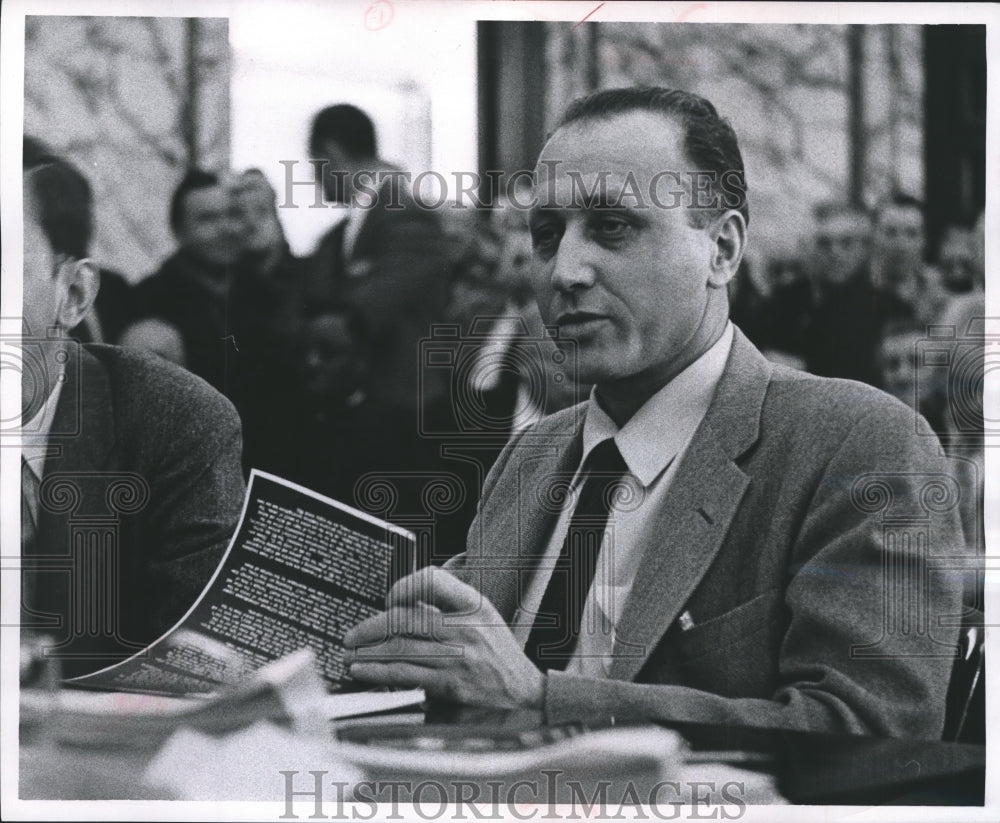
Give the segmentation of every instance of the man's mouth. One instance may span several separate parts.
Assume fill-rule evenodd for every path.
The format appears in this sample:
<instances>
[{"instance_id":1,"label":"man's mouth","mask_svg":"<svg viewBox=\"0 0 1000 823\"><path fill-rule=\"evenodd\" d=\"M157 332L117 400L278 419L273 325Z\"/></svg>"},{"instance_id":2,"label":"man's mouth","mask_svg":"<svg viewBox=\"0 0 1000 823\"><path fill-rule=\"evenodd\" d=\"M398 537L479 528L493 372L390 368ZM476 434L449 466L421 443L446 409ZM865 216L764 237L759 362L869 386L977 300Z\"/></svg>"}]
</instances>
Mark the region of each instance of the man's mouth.
<instances>
[{"instance_id":1,"label":"man's mouth","mask_svg":"<svg viewBox=\"0 0 1000 823\"><path fill-rule=\"evenodd\" d=\"M561 314L556 318L556 322L559 327L576 332L585 331L608 319L605 315L582 311L574 311Z\"/></svg>"}]
</instances>

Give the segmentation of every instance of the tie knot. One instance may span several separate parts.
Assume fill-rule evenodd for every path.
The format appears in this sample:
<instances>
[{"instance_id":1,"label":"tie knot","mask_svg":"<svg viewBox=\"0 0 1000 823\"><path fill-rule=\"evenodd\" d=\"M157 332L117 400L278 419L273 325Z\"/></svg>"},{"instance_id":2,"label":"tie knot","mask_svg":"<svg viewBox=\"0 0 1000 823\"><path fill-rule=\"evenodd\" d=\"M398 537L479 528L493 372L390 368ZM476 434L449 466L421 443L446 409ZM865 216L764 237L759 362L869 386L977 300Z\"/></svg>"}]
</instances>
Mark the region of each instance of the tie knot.
<instances>
[{"instance_id":1,"label":"tie knot","mask_svg":"<svg viewBox=\"0 0 1000 823\"><path fill-rule=\"evenodd\" d=\"M627 470L627 466L613 438L609 438L602 441L593 448L587 457L586 464L587 471L591 473L624 474Z\"/></svg>"}]
</instances>

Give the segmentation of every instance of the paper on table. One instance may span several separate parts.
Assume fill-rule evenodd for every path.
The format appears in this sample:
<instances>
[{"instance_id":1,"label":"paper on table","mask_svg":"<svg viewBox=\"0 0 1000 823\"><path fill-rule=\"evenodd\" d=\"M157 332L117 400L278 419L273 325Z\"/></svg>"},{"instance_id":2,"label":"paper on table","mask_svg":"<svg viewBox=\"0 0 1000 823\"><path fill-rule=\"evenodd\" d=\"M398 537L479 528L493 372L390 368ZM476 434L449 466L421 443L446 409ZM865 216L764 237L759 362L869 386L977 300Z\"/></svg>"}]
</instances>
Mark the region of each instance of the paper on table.
<instances>
[{"instance_id":1,"label":"paper on table","mask_svg":"<svg viewBox=\"0 0 1000 823\"><path fill-rule=\"evenodd\" d=\"M130 693L64 690L56 692L21 690L21 711L22 729L35 736L51 737L61 742L90 747L153 748L179 728L186 727L217 734L230 733L266 719L292 728L298 733L317 736L329 734L329 720L390 710L421 703L425 696L421 689L397 692L372 690L328 695L323 679L317 674L313 652L306 648L263 667L238 687L226 689L213 698L152 695Z\"/></svg>"},{"instance_id":2,"label":"paper on table","mask_svg":"<svg viewBox=\"0 0 1000 823\"><path fill-rule=\"evenodd\" d=\"M363 778L360 769L338 758L333 740L295 735L270 724L260 723L219 739L188 729L180 730L170 738L151 763L144 774L144 781L148 786L166 789L176 800L199 800L283 801L286 796L286 779L282 771L307 773L317 769L326 771L330 779L350 785Z\"/></svg>"}]
</instances>

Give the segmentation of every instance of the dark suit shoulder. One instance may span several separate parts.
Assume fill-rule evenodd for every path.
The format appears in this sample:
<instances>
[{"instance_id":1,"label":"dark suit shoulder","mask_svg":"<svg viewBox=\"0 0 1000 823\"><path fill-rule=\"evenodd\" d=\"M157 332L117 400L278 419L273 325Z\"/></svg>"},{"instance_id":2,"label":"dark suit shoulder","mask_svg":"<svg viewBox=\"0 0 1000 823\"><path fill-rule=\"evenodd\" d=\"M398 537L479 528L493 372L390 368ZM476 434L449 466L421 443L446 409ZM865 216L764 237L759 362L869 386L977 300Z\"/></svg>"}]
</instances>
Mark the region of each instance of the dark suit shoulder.
<instances>
[{"instance_id":1,"label":"dark suit shoulder","mask_svg":"<svg viewBox=\"0 0 1000 823\"><path fill-rule=\"evenodd\" d=\"M104 367L108 375L112 397L116 410L126 417L132 417L132 410L146 420L150 429L163 423L168 430L174 430L183 423L220 430L239 428L239 417L232 403L200 377L154 354L111 345L91 344L84 347L86 353L96 358Z\"/></svg>"}]
</instances>

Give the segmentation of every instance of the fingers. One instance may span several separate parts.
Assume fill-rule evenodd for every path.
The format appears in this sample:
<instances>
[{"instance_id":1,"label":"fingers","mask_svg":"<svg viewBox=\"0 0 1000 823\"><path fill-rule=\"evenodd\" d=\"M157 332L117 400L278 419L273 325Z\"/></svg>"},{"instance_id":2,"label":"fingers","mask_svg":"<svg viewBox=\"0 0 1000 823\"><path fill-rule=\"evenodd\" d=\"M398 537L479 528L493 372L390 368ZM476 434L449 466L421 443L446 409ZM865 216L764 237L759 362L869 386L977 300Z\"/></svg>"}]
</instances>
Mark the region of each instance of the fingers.
<instances>
[{"instance_id":1,"label":"fingers","mask_svg":"<svg viewBox=\"0 0 1000 823\"><path fill-rule=\"evenodd\" d=\"M406 662L383 663L379 662L359 662L350 666L350 676L358 681L375 683L386 686L407 688L422 687L429 694L433 694L438 690L441 679L440 673L433 669Z\"/></svg>"},{"instance_id":2,"label":"fingers","mask_svg":"<svg viewBox=\"0 0 1000 823\"><path fill-rule=\"evenodd\" d=\"M365 619L346 632L343 641L345 648L352 649L381 643L395 635L432 638L439 628L440 614L437 610L424 604L403 607L396 606Z\"/></svg>"},{"instance_id":3,"label":"fingers","mask_svg":"<svg viewBox=\"0 0 1000 823\"><path fill-rule=\"evenodd\" d=\"M407 662L426 667L438 667L448 665L456 659L463 656L463 647L456 645L448 645L425 639L399 636L394 636L381 643L345 651L344 662L349 665L356 663L379 662Z\"/></svg>"},{"instance_id":4,"label":"fingers","mask_svg":"<svg viewBox=\"0 0 1000 823\"><path fill-rule=\"evenodd\" d=\"M429 668L405 662L385 663L356 663L351 666L350 673L353 678L363 682L371 682L392 687L410 688L417 687L423 688L428 698L472 705L490 705L489 696L476 686L459 677L452 670Z\"/></svg>"},{"instance_id":5,"label":"fingers","mask_svg":"<svg viewBox=\"0 0 1000 823\"><path fill-rule=\"evenodd\" d=\"M461 581L450 573L438 567L428 566L398 581L390 590L387 600L389 606L417 605L421 603L431 605L445 612L459 613L471 612L479 608L484 600L477 590Z\"/></svg>"}]
</instances>

